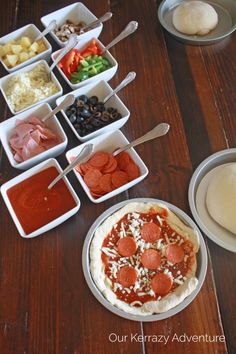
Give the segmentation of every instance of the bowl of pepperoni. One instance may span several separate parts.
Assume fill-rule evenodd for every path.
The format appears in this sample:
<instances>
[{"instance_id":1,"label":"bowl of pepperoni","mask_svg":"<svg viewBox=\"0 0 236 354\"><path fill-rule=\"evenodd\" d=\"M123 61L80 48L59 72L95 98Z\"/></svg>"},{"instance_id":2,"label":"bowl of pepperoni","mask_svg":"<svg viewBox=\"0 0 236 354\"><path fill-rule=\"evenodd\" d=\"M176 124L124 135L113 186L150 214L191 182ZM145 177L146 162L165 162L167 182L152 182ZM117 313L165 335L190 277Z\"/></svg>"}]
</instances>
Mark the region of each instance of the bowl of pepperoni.
<instances>
[{"instance_id":1,"label":"bowl of pepperoni","mask_svg":"<svg viewBox=\"0 0 236 354\"><path fill-rule=\"evenodd\" d=\"M112 312L124 318L137 321L150 321L163 320L176 314L188 306L198 294L203 284L207 268L207 255L205 243L200 231L195 223L185 212L173 205L164 201L150 198L136 198L119 203L106 210L92 225L85 239L82 256L83 271L88 285L93 294L102 305ZM194 302L193 307L197 306Z\"/></svg>"},{"instance_id":2,"label":"bowl of pepperoni","mask_svg":"<svg viewBox=\"0 0 236 354\"><path fill-rule=\"evenodd\" d=\"M74 172L77 178L90 200L94 203L100 203L121 193L135 185L145 178L148 174L148 170L146 166L135 150L132 148L126 152L122 152L114 157L111 153L117 149L129 143L129 142L120 130L116 130L116 131L98 136L88 142L94 145L94 152L92 156L90 156L89 160L75 167ZM86 142L70 150L66 153L66 157L69 163L79 154L86 144Z\"/></svg>"}]
</instances>

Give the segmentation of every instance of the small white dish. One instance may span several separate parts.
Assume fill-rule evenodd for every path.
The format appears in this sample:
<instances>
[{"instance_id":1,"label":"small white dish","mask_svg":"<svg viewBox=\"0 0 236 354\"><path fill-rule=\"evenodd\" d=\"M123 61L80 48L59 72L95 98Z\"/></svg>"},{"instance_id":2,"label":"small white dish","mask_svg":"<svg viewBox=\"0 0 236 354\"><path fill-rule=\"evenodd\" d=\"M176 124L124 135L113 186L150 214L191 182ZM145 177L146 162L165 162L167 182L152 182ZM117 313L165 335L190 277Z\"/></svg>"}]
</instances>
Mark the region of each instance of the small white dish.
<instances>
[{"instance_id":1,"label":"small white dish","mask_svg":"<svg viewBox=\"0 0 236 354\"><path fill-rule=\"evenodd\" d=\"M67 83L71 88L73 90L75 90L79 88L89 84L100 80L109 81L115 74L118 68L118 64L114 57L113 57L109 51L107 51L102 55L110 62L111 66L110 68L92 77L80 82L76 84L71 83L71 82L66 76L59 66L57 64L57 68L61 75ZM76 49L80 52L86 48L92 40L87 40L85 41L79 42L75 48ZM59 50L51 54L51 56L53 61L55 61L60 52L60 50ZM94 38L92 39L95 39L101 49L105 48L105 47L98 39Z\"/></svg>"},{"instance_id":2,"label":"small white dish","mask_svg":"<svg viewBox=\"0 0 236 354\"><path fill-rule=\"evenodd\" d=\"M57 26L61 26L68 20L69 20L76 24L82 21L88 24L98 19L82 2L77 2L65 7L64 7L45 16L41 17L41 21L45 28L48 26L51 21L55 19L57 23ZM103 23L94 28L78 36L80 42L81 41L88 40L92 38L98 38L103 28ZM59 46L64 47L67 42L62 42L56 35L53 30L50 33L52 37L57 43Z\"/></svg>"},{"instance_id":3,"label":"small white dish","mask_svg":"<svg viewBox=\"0 0 236 354\"><path fill-rule=\"evenodd\" d=\"M33 41L36 37L40 35L40 30L33 24L29 24L6 35L0 38L0 45L4 45L10 42L10 41L19 39L24 36L28 37ZM51 45L45 37L42 39L47 49L44 52L40 53L33 57L17 65L12 68L9 68L3 61L1 57L0 60L5 69L10 73L11 73L22 68L35 62L43 59L49 62L52 51L52 49Z\"/></svg>"},{"instance_id":4,"label":"small white dish","mask_svg":"<svg viewBox=\"0 0 236 354\"><path fill-rule=\"evenodd\" d=\"M29 234L25 233L19 221L7 195L7 191L12 187L43 170L52 166L56 167L56 168L60 174L63 170L55 159L49 159L45 161L24 172L16 177L5 183L1 187L1 193L5 203L20 235L24 238L30 238L38 236L54 228L65 221L73 215L79 210L81 204L79 199L72 187L70 183L66 177L63 178L76 204L73 208L64 214L45 225L36 230Z\"/></svg>"},{"instance_id":5,"label":"small white dish","mask_svg":"<svg viewBox=\"0 0 236 354\"><path fill-rule=\"evenodd\" d=\"M58 92L57 92L51 96L45 98L26 107L25 108L18 111L15 111L11 105L6 95L7 86L10 79L16 75L32 71L37 65L42 64L44 65L46 73L47 72L49 72L49 68L48 63L44 60L40 60L17 71L13 73L9 74L5 76L0 79L0 88L4 98L12 114L18 114L41 103L43 103L47 102L52 105L55 105L56 99L61 96L63 92L62 87L53 72L51 74L51 80L55 83L58 88Z\"/></svg>"},{"instance_id":6,"label":"small white dish","mask_svg":"<svg viewBox=\"0 0 236 354\"><path fill-rule=\"evenodd\" d=\"M88 197L93 203L100 203L113 197L120 193L121 193L137 184L145 178L149 172L146 166L135 150L132 148L127 151L133 160L138 166L140 170L140 176L137 178L114 190L98 198L94 198L91 194L89 189L85 183L81 175L75 169L73 170L76 176ZM118 147L124 146L130 142L127 139L121 131L119 130L110 133L104 134L93 139L88 142L94 145L94 153L98 151L103 151L111 153ZM69 163L71 162L71 158L77 156L86 144L86 142L66 152L66 157Z\"/></svg>"},{"instance_id":7,"label":"small white dish","mask_svg":"<svg viewBox=\"0 0 236 354\"><path fill-rule=\"evenodd\" d=\"M115 95L109 99L105 105L106 108L111 107L116 108L122 116L121 118L91 133L84 136L79 135L67 115L65 110L61 111L66 121L70 127L77 138L82 142L87 141L95 137L105 133L120 129L127 121L129 119L130 113L128 109L117 95ZM109 84L103 80L92 83L76 90L72 92L75 98L75 99L82 95L85 95L89 97L93 96L97 96L100 102L109 94L113 91L113 90ZM67 95L57 98L56 104L59 105Z\"/></svg>"},{"instance_id":8,"label":"small white dish","mask_svg":"<svg viewBox=\"0 0 236 354\"><path fill-rule=\"evenodd\" d=\"M51 107L46 103L44 103L28 110L20 114L14 116L0 123L0 139L9 161L11 165L15 168L24 170L30 168L35 165L46 159L58 156L64 151L67 145L68 141L67 137L59 121L55 115L51 118L46 121L45 125L55 133L61 141L60 143L53 147L27 160L20 163L16 162L13 156L12 150L9 143L9 140L15 127L16 120L23 120L27 121L29 117L35 116L40 119L44 118L48 113L52 111Z\"/></svg>"},{"instance_id":9,"label":"small white dish","mask_svg":"<svg viewBox=\"0 0 236 354\"><path fill-rule=\"evenodd\" d=\"M195 171L191 179L189 187L188 196L190 208L194 218L197 223L204 233L214 242L220 246L232 252L236 252L236 236L232 233L225 229L215 221L211 217L208 212L205 202L208 185L211 179L216 172L224 166L231 163L236 163L236 148L232 149L228 149L220 151L210 156L201 163Z\"/></svg>"}]
</instances>

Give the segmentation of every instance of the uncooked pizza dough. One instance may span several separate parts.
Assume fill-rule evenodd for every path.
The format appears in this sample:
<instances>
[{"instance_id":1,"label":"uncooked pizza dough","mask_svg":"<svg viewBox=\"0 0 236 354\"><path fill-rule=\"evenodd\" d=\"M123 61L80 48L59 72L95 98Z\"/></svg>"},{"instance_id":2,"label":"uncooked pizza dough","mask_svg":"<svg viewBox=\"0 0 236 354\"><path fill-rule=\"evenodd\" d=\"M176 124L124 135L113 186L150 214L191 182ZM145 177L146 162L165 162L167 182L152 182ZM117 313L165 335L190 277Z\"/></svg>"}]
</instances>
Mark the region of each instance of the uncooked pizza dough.
<instances>
[{"instance_id":1,"label":"uncooked pizza dough","mask_svg":"<svg viewBox=\"0 0 236 354\"><path fill-rule=\"evenodd\" d=\"M173 25L178 31L188 35L205 35L215 28L218 22L218 15L214 8L210 5L206 3L201 1L197 1L193 0L194 1L185 1L176 8L173 13Z\"/></svg>"},{"instance_id":2,"label":"uncooked pizza dough","mask_svg":"<svg viewBox=\"0 0 236 354\"><path fill-rule=\"evenodd\" d=\"M213 176L208 188L206 198L206 205L209 213L213 219L226 229L236 234L236 162L224 167L217 173Z\"/></svg>"}]
</instances>

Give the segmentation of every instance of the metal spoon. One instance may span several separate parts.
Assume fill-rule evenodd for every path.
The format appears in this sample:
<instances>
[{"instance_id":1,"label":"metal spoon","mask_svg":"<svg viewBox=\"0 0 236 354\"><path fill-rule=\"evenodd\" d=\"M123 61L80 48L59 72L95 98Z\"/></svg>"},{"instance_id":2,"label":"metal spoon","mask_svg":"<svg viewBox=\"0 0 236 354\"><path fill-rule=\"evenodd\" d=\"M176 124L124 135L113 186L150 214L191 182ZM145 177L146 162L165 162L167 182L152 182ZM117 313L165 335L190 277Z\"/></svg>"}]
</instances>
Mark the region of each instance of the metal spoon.
<instances>
[{"instance_id":1,"label":"metal spoon","mask_svg":"<svg viewBox=\"0 0 236 354\"><path fill-rule=\"evenodd\" d=\"M164 135L169 131L170 127L170 125L166 123L160 123L150 131L144 135L136 139L132 142L114 151L112 155L115 156L122 152L123 151L125 151L133 147L150 140L160 137Z\"/></svg>"},{"instance_id":2,"label":"metal spoon","mask_svg":"<svg viewBox=\"0 0 236 354\"><path fill-rule=\"evenodd\" d=\"M57 24L56 21L57 20L52 20L42 33L36 37L35 41L34 39L35 42L41 39L45 36L50 32L54 30L55 29Z\"/></svg>"},{"instance_id":3,"label":"metal spoon","mask_svg":"<svg viewBox=\"0 0 236 354\"><path fill-rule=\"evenodd\" d=\"M108 50L113 46L123 39L127 37L129 35L136 31L138 27L138 22L136 21L132 21L128 23L128 24L122 32L114 39L104 48L103 47L102 53L103 53Z\"/></svg>"},{"instance_id":4,"label":"metal spoon","mask_svg":"<svg viewBox=\"0 0 236 354\"><path fill-rule=\"evenodd\" d=\"M92 144L86 144L79 154L57 177L49 184L48 189L50 189L61 179L68 173L79 163L81 163L90 156L93 151L94 145Z\"/></svg>"},{"instance_id":5,"label":"metal spoon","mask_svg":"<svg viewBox=\"0 0 236 354\"><path fill-rule=\"evenodd\" d=\"M70 95L66 96L64 100L54 109L45 116L42 120L42 122L44 122L50 118L63 109L66 108L74 103L75 98L73 94L68 94Z\"/></svg>"},{"instance_id":6,"label":"metal spoon","mask_svg":"<svg viewBox=\"0 0 236 354\"><path fill-rule=\"evenodd\" d=\"M80 34L84 33L87 30L91 27L94 27L98 25L103 22L105 22L111 18L113 14L110 12L108 12L106 13L102 16L96 20L92 22L91 23L84 26L80 29Z\"/></svg>"},{"instance_id":7,"label":"metal spoon","mask_svg":"<svg viewBox=\"0 0 236 354\"><path fill-rule=\"evenodd\" d=\"M102 102L105 104L111 97L117 93L123 88L135 79L136 75L136 73L134 72L129 72L123 81L110 93L104 98Z\"/></svg>"},{"instance_id":8,"label":"metal spoon","mask_svg":"<svg viewBox=\"0 0 236 354\"><path fill-rule=\"evenodd\" d=\"M78 41L78 36L76 34L72 34L69 39L67 43L63 49L62 49L57 57L51 66L50 66L48 74L49 78L51 78L51 73L56 65L57 65L66 54L77 45Z\"/></svg>"}]
</instances>

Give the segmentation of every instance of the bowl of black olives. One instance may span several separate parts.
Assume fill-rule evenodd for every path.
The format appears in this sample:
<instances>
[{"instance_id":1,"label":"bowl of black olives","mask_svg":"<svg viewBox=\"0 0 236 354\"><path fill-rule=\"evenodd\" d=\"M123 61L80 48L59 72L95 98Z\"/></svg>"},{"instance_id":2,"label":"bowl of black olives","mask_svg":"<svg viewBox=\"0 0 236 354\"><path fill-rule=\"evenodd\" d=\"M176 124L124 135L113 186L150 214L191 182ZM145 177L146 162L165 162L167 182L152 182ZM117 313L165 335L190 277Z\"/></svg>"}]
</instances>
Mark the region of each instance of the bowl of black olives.
<instances>
[{"instance_id":1,"label":"bowl of black olives","mask_svg":"<svg viewBox=\"0 0 236 354\"><path fill-rule=\"evenodd\" d=\"M70 93L74 95L75 99L74 104L61 111L67 122L75 135L80 141L84 142L93 138L99 135L119 129L126 123L131 113L117 95L112 96L105 104L103 102L104 98L113 91L110 85L103 80L98 82L87 85ZM57 100L57 105L59 105L67 95L64 95Z\"/></svg>"}]
</instances>

